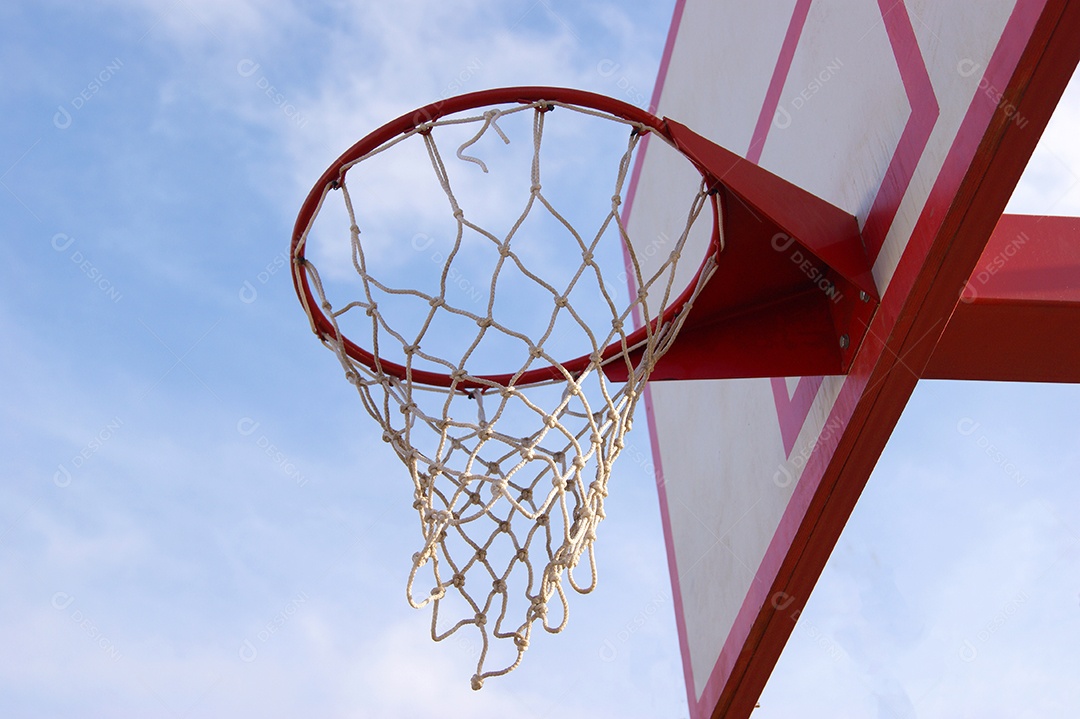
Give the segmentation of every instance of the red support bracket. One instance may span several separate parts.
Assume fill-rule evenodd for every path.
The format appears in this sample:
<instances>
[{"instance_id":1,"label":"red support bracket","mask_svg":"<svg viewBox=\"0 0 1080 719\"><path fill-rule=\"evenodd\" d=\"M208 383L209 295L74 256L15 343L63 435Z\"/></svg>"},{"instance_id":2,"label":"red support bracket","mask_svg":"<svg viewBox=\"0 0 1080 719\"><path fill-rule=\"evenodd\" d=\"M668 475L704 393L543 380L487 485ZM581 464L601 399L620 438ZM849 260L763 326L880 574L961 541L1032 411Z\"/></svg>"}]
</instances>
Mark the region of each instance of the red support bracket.
<instances>
[{"instance_id":1,"label":"red support bracket","mask_svg":"<svg viewBox=\"0 0 1080 719\"><path fill-rule=\"evenodd\" d=\"M664 119L676 146L696 164L719 199L723 223L724 249L719 256L717 270L696 301L673 348L657 363L650 380L838 375L847 373L880 299L856 218L797 186L740 157L670 119ZM625 379L625 363L613 363L604 371L614 380Z\"/></svg>"},{"instance_id":2,"label":"red support bracket","mask_svg":"<svg viewBox=\"0 0 1080 719\"><path fill-rule=\"evenodd\" d=\"M958 294L959 300L934 351L920 377L928 379L950 379L1074 383L1080 382L1080 218L1070 217L1002 215L972 275Z\"/></svg>"}]
</instances>

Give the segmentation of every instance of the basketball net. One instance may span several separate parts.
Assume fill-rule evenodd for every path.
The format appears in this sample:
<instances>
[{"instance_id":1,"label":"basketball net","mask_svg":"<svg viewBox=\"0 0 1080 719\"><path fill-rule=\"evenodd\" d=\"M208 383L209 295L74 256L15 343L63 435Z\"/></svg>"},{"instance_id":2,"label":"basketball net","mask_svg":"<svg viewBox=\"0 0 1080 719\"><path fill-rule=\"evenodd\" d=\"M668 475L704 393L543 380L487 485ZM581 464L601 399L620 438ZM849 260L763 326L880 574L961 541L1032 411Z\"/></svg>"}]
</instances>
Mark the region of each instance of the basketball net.
<instances>
[{"instance_id":1,"label":"basketball net","mask_svg":"<svg viewBox=\"0 0 1080 719\"><path fill-rule=\"evenodd\" d=\"M353 266L362 286L361 296L336 309L329 303L322 278L303 252L314 218L301 238L293 259L311 278L319 305L334 329L320 338L335 353L366 410L382 427L382 436L409 469L421 533L419 548L412 556L406 594L413 608L432 607L431 636L439 642L468 627L478 631L481 641L472 687L479 690L486 678L505 674L519 666L536 622L552 634L565 629L568 618L567 586L582 595L597 587L594 547L613 464L623 449L636 406L655 363L669 349L699 291L711 275L715 259L708 258L688 303L664 322L664 312L676 298L672 285L687 237L709 198L703 184L691 202L684 227L661 269L645 276L619 211L635 148L650 128L600 111L554 101L541 101L423 123L342 168L339 181L325 188L316 216L329 195L337 192L347 209ZM390 286L371 275L345 173L353 166L408 140L422 140L457 227L454 250L447 252L437 293ZM627 126L629 138L619 164L608 214L596 232L580 235L542 192L540 152L547 118L554 109L597 116ZM525 207L510 231L498 236L479 225L459 207L436 136L444 125L475 124L478 133L456 151L457 158L488 172L484 161L465 152L489 131L509 143L498 121L516 112L532 112L531 188ZM574 239L580 252L564 260L580 266L567 287L550 285L515 248L514 240L530 213L549 213ZM551 296L551 315L545 333L528 337L491 311L501 270L512 266ZM454 305L446 294L447 278L466 233L484 238L497 257L485 313ZM635 294L620 305L594 254L605 233L621 238ZM496 378L469 370L488 338L502 334L524 347L520 368ZM425 342L441 319L451 314L474 322L476 334L462 356L442 357ZM589 353L583 365L568 368L544 348L558 321L575 323L588 339ZM383 315L377 298L405 294L430 306L419 334L407 336L395 329L394 318ZM586 276L599 290L610 317L602 326L585 323L568 298ZM350 356L340 324L346 315L360 316L370 329L372 362L363 363ZM485 668L494 639L510 641L510 650L495 669ZM416 381L421 367L434 368L446 376L445 387ZM627 381L613 384L603 373L605 364L623 363ZM544 365L552 368L548 379L521 384L524 373ZM385 356L402 355L404 372L387 370ZM647 331L635 347L628 340L636 319ZM526 436L499 427L524 422L533 428Z\"/></svg>"}]
</instances>

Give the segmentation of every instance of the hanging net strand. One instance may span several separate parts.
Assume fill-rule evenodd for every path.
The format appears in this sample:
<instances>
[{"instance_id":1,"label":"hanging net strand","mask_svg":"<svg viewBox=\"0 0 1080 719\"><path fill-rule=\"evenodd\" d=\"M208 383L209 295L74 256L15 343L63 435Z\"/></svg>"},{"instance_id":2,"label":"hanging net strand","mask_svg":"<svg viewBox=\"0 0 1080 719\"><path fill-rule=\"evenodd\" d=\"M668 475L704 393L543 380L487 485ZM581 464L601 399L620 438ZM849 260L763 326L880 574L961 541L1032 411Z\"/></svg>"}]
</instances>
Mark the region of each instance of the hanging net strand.
<instances>
[{"instance_id":1,"label":"hanging net strand","mask_svg":"<svg viewBox=\"0 0 1080 719\"><path fill-rule=\"evenodd\" d=\"M343 166L334 182L328 183L294 251L295 272L305 272L330 329L318 334L338 359L367 412L380 424L382 436L409 470L420 528L420 543L413 556L406 586L407 601L415 608L431 607L431 637L438 642L469 628L480 639L472 688L479 689L487 678L506 674L519 666L537 624L551 634L565 629L569 616L568 588L586 594L598 585L594 546L612 471L650 372L667 349L716 264L709 256L687 294L673 287L675 271L696 220L710 200L704 182L691 200L684 227L662 267L646 276L620 214L628 177L640 140L653 129L602 111L550 99L424 122ZM454 239L444 258L434 289L399 288L370 274L354 202L345 177L350 169L400 143L419 136L454 223ZM541 154L547 122L566 110L627 125L629 138L618 162L609 211L595 231L580 232L543 192ZM446 126L475 126L478 131L452 154L469 172L490 172L479 145L489 133L509 144L507 117L531 111L532 152L528 194L522 210L506 232L496 233L477 224L456 196L437 137ZM359 279L359 297L336 309L328 299L323 277L303 253L315 218L332 192L340 195L348 220L352 267ZM563 258L571 270L559 283L546 278L516 244L527 220L540 213L570 237L576 256ZM484 309L456 305L447 294L454 261L462 255L466 237L480 240L495 260ZM551 302L550 316L537 333L513 328L496 310L496 297L521 281L532 282ZM637 294L620 303L615 285L605 278L596 255L603 238L619 238ZM469 370L491 339L522 347L520 366L505 375L486 375ZM452 357L439 356L433 330L446 318L472 323L476 331ZM573 364L560 362L546 347L566 326L581 336L589 351ZM426 307L414 329L402 329L382 306L403 297ZM369 349L358 353L341 329L346 317L360 319ZM615 362L625 365L625 382L608 381L603 366ZM576 288L593 292L590 313L570 299ZM490 669L497 639L510 649ZM640 315L644 333L632 340L635 312ZM434 370L445 377L442 385L426 382ZM597 307L608 317L602 322L590 321ZM304 304L315 327L314 308ZM549 367L538 379L534 369Z\"/></svg>"}]
</instances>

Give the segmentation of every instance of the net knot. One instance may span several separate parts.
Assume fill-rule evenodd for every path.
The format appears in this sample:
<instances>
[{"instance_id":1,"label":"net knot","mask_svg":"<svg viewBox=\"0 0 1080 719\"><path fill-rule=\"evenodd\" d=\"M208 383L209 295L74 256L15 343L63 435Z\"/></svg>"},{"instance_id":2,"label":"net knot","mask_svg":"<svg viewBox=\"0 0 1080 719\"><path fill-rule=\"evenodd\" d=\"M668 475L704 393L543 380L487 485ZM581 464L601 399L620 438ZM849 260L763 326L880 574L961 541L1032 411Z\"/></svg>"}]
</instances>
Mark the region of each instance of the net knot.
<instances>
[{"instance_id":1,"label":"net knot","mask_svg":"<svg viewBox=\"0 0 1080 719\"><path fill-rule=\"evenodd\" d=\"M480 611L475 614L475 620L476 625L481 627L486 625L487 619L486 615Z\"/></svg>"},{"instance_id":2,"label":"net knot","mask_svg":"<svg viewBox=\"0 0 1080 719\"><path fill-rule=\"evenodd\" d=\"M623 322L620 318L616 318L612 320L612 325L613 329L617 332L623 332Z\"/></svg>"},{"instance_id":3,"label":"net knot","mask_svg":"<svg viewBox=\"0 0 1080 719\"><path fill-rule=\"evenodd\" d=\"M535 616L542 618L547 616L547 603L539 594L531 598L530 612Z\"/></svg>"},{"instance_id":4,"label":"net knot","mask_svg":"<svg viewBox=\"0 0 1080 719\"><path fill-rule=\"evenodd\" d=\"M446 304L445 300L441 297L434 297L429 300L429 305L434 308L445 306Z\"/></svg>"},{"instance_id":5,"label":"net knot","mask_svg":"<svg viewBox=\"0 0 1080 719\"><path fill-rule=\"evenodd\" d=\"M498 593L506 593L506 582L502 579L497 579L492 582L493 590Z\"/></svg>"},{"instance_id":6,"label":"net knot","mask_svg":"<svg viewBox=\"0 0 1080 719\"><path fill-rule=\"evenodd\" d=\"M621 204L622 200L621 195L615 194L617 195L613 195L611 199L613 207L617 207Z\"/></svg>"},{"instance_id":7,"label":"net knot","mask_svg":"<svg viewBox=\"0 0 1080 719\"><path fill-rule=\"evenodd\" d=\"M561 308L565 308L568 304L567 298L564 296L556 296L554 299L554 303L557 307Z\"/></svg>"},{"instance_id":8,"label":"net knot","mask_svg":"<svg viewBox=\"0 0 1080 719\"><path fill-rule=\"evenodd\" d=\"M487 552L485 548L481 548L476 550L475 555L476 559L481 562L485 561L487 556Z\"/></svg>"},{"instance_id":9,"label":"net knot","mask_svg":"<svg viewBox=\"0 0 1080 719\"><path fill-rule=\"evenodd\" d=\"M456 382L463 382L468 376L464 369L454 369L450 374L450 377Z\"/></svg>"},{"instance_id":10,"label":"net knot","mask_svg":"<svg viewBox=\"0 0 1080 719\"><path fill-rule=\"evenodd\" d=\"M489 317L484 317L476 320L476 324L481 328L486 328L490 327L493 323L493 319Z\"/></svg>"},{"instance_id":11,"label":"net knot","mask_svg":"<svg viewBox=\"0 0 1080 719\"><path fill-rule=\"evenodd\" d=\"M535 195L539 194L542 188L541 184L537 183L530 186L530 190L531 194Z\"/></svg>"},{"instance_id":12,"label":"net knot","mask_svg":"<svg viewBox=\"0 0 1080 719\"><path fill-rule=\"evenodd\" d=\"M574 457L573 461L573 465L578 469L582 469L586 464L586 459L579 455Z\"/></svg>"},{"instance_id":13,"label":"net knot","mask_svg":"<svg viewBox=\"0 0 1080 719\"><path fill-rule=\"evenodd\" d=\"M529 645L529 640L524 635L519 632L515 632L513 640L518 649L523 651L527 649Z\"/></svg>"},{"instance_id":14,"label":"net knot","mask_svg":"<svg viewBox=\"0 0 1080 719\"><path fill-rule=\"evenodd\" d=\"M474 691L478 691L482 688L483 684L483 679L477 674L471 678L471 687Z\"/></svg>"},{"instance_id":15,"label":"net knot","mask_svg":"<svg viewBox=\"0 0 1080 719\"><path fill-rule=\"evenodd\" d=\"M461 573L455 573L452 578L452 583L454 587L460 588L464 586L465 582L465 576Z\"/></svg>"},{"instance_id":16,"label":"net knot","mask_svg":"<svg viewBox=\"0 0 1080 719\"><path fill-rule=\"evenodd\" d=\"M415 354L419 349L419 344L412 344L403 346L403 351L407 356L411 356Z\"/></svg>"},{"instance_id":17,"label":"net knot","mask_svg":"<svg viewBox=\"0 0 1080 719\"><path fill-rule=\"evenodd\" d=\"M369 306L365 310L365 314L370 317L376 316L378 310L378 306L376 302L371 302Z\"/></svg>"}]
</instances>

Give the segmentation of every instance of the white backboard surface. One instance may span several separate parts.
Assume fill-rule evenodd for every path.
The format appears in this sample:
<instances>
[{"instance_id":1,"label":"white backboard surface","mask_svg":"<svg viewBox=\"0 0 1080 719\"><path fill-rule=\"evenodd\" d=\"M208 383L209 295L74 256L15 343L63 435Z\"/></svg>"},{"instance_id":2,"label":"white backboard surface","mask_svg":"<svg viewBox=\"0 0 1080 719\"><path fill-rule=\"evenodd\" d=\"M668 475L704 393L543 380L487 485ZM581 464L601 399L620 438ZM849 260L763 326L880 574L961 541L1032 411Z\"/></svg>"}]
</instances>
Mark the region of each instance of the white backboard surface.
<instances>
[{"instance_id":1,"label":"white backboard surface","mask_svg":"<svg viewBox=\"0 0 1080 719\"><path fill-rule=\"evenodd\" d=\"M771 0L753 3L688 0L677 5L651 108L857 216L882 301L851 373L845 376L651 383L647 404L691 716L709 717L754 665L754 652L778 654L787 633L776 629L775 614L793 621L805 600L784 587L812 588L813 578L789 584L805 551L808 567L822 563L833 545L814 541L813 526L834 485L841 487L839 504L852 506L915 382L918 369L905 368L902 348L915 346L935 325L927 315L934 267L944 276L966 277L979 248L952 249L958 195L971 204L994 193L984 187L968 194L984 139L1024 131L1030 121L1015 93L1033 36L1052 3L1041 1L946 2L939 0ZM660 236L676 202L680 158L646 149L633 181L628 220L637 243ZM827 515L825 537L838 534L848 512ZM985 237L954 232L956 243L985 243Z\"/></svg>"}]
</instances>

